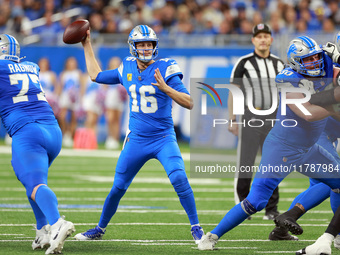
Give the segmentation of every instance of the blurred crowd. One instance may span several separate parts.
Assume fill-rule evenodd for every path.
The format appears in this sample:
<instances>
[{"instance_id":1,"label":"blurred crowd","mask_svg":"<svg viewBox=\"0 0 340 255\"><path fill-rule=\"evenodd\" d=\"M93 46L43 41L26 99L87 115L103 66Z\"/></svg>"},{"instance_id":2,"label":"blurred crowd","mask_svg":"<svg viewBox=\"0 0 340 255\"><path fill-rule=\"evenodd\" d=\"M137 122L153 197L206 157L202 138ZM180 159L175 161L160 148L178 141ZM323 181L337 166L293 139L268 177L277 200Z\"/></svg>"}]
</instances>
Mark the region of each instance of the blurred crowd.
<instances>
[{"instance_id":1,"label":"blurred crowd","mask_svg":"<svg viewBox=\"0 0 340 255\"><path fill-rule=\"evenodd\" d=\"M2 0L0 7L0 33L5 33L27 35L37 34L41 36L44 43L52 43L56 34L62 33L68 24L78 18L85 18L90 21L92 33L129 33L133 27L139 24L146 24L150 26L160 35L199 34L251 34L251 30L254 25L263 22L268 23L272 28L273 34L300 33L311 33L319 31L330 33L340 29L340 4L338 0L247 0L243 1L221 0L120 0ZM75 8L79 8L79 12L72 16L64 14ZM33 21L44 17L42 24ZM59 17L54 17L56 13L60 13Z\"/></svg>"}]
</instances>

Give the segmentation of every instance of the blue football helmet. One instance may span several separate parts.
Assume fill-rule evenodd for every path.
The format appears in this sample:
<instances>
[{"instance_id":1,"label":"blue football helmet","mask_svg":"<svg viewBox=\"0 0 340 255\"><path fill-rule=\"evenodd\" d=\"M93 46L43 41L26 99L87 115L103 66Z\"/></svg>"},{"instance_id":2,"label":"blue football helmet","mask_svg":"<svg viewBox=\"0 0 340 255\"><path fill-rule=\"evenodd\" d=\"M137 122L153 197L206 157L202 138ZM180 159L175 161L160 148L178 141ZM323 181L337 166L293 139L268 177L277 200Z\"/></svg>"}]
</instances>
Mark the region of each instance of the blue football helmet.
<instances>
[{"instance_id":1,"label":"blue football helmet","mask_svg":"<svg viewBox=\"0 0 340 255\"><path fill-rule=\"evenodd\" d=\"M312 38L305 36L301 36L292 40L289 45L287 52L287 57L289 65L292 69L304 75L312 76L313 77L322 75L324 70L324 65L323 52L319 45ZM304 59L315 54L319 54L319 60L307 63L304 63Z\"/></svg>"},{"instance_id":2,"label":"blue football helmet","mask_svg":"<svg viewBox=\"0 0 340 255\"><path fill-rule=\"evenodd\" d=\"M132 29L132 30L129 35L128 41L130 52L131 55L144 62L148 62L151 60L155 59L158 55L158 38L156 34L153 29L146 25L139 25ZM146 50L143 50L143 54L137 52L136 46L136 42L149 42L150 40L153 44L152 55L150 56L145 56L144 51Z\"/></svg>"},{"instance_id":3,"label":"blue football helmet","mask_svg":"<svg viewBox=\"0 0 340 255\"><path fill-rule=\"evenodd\" d=\"M1 34L0 37L0 59L2 59L11 60L16 62L20 62L20 46L18 42L13 36L6 34Z\"/></svg>"}]
</instances>

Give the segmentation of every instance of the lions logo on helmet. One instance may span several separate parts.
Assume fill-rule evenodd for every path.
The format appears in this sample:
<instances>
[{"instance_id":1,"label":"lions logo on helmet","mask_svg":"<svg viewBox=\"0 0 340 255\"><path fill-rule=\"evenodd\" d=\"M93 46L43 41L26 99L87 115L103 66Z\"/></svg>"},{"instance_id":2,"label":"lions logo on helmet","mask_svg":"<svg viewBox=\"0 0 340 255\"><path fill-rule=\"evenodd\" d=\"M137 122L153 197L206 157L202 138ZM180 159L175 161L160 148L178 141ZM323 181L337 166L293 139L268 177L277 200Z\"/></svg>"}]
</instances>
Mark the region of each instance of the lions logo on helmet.
<instances>
[{"instance_id":1,"label":"lions logo on helmet","mask_svg":"<svg viewBox=\"0 0 340 255\"><path fill-rule=\"evenodd\" d=\"M153 29L146 25L139 25L132 29L132 30L129 35L128 41L130 52L131 55L144 62L148 62L151 60L155 59L158 55L158 38L156 34ZM144 53L144 49L142 54L137 52L136 46L136 42L152 42L153 44L152 55L150 56L145 56Z\"/></svg>"},{"instance_id":2,"label":"lions logo on helmet","mask_svg":"<svg viewBox=\"0 0 340 255\"><path fill-rule=\"evenodd\" d=\"M16 62L20 62L20 46L18 42L13 36L6 34L1 34L0 37L0 59L11 60Z\"/></svg>"},{"instance_id":3,"label":"lions logo on helmet","mask_svg":"<svg viewBox=\"0 0 340 255\"><path fill-rule=\"evenodd\" d=\"M319 45L311 38L304 36L300 36L290 42L287 52L287 57L290 67L294 70L304 75L313 76L318 76L323 75L324 71L324 65L323 52ZM315 54L319 54L319 60L307 63L304 63L304 59Z\"/></svg>"}]
</instances>

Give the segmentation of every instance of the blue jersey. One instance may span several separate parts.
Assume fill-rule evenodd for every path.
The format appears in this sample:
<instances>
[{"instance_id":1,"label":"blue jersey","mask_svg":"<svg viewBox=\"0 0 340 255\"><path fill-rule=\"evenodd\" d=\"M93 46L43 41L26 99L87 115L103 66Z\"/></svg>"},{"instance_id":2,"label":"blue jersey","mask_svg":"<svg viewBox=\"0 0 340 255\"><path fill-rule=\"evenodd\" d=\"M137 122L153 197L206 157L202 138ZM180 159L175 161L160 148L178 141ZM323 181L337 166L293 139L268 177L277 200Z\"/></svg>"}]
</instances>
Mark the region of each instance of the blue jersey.
<instances>
[{"instance_id":1,"label":"blue jersey","mask_svg":"<svg viewBox=\"0 0 340 255\"><path fill-rule=\"evenodd\" d=\"M331 117L330 116L327 120L327 123L325 127L325 132L331 141L334 142L338 139L336 138L340 138L340 121L337 120Z\"/></svg>"},{"instance_id":2,"label":"blue jersey","mask_svg":"<svg viewBox=\"0 0 340 255\"><path fill-rule=\"evenodd\" d=\"M309 122L299 117L286 105L286 115L281 115L281 103L278 110L277 118L278 120L271 131L272 135L285 142L286 143L302 149L308 148L316 143L325 127L328 118L317 121ZM314 85L314 89L316 92L323 91L327 87L333 86L332 82L333 76L333 66L331 58L324 54L324 75L322 76L311 79ZM292 86L298 88L302 79L307 79L307 78L289 67L287 67L276 76L276 83L280 86ZM286 127L281 124L284 119L292 119L296 120L297 124L295 127Z\"/></svg>"},{"instance_id":3,"label":"blue jersey","mask_svg":"<svg viewBox=\"0 0 340 255\"><path fill-rule=\"evenodd\" d=\"M39 80L39 67L35 63L27 62L18 63L7 60L0 60L0 116L5 127L10 136L11 136L18 130L27 124L35 122L50 123L48 122L57 123L51 107L47 102Z\"/></svg>"},{"instance_id":4,"label":"blue jersey","mask_svg":"<svg viewBox=\"0 0 340 255\"><path fill-rule=\"evenodd\" d=\"M181 81L183 76L178 65L174 59L161 59L148 66L144 71L140 73L137 66L136 58L132 57L126 57L123 61L118 69L103 71L97 75L96 82L107 84L114 84L121 83L126 89L130 98L130 111L129 128L131 132L139 136L147 136L160 135L173 131L172 108L172 99L166 94L154 86L150 83L157 83L154 77L155 71L158 67L161 74L167 84L177 91L189 94Z\"/></svg>"}]
</instances>

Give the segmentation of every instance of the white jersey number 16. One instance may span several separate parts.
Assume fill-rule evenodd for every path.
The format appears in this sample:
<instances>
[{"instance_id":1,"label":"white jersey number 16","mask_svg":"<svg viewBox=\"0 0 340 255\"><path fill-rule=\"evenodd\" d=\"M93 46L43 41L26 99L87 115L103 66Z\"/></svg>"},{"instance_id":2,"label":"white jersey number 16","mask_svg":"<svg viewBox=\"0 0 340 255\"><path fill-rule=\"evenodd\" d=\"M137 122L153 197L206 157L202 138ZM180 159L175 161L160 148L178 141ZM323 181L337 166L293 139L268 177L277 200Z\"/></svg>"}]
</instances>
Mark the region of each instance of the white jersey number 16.
<instances>
[{"instance_id":1,"label":"white jersey number 16","mask_svg":"<svg viewBox=\"0 0 340 255\"><path fill-rule=\"evenodd\" d=\"M155 94L155 89L153 86L149 85L144 85L139 88L140 100L140 108L143 113L155 113L158 109L157 99L153 96L146 96L146 91L150 94ZM139 108L137 100L136 85L134 84L129 87L129 90L131 94L132 99L132 104L131 111L135 112L139 112Z\"/></svg>"}]
</instances>

